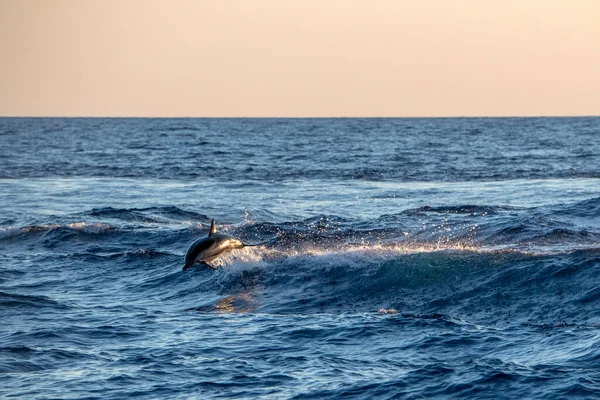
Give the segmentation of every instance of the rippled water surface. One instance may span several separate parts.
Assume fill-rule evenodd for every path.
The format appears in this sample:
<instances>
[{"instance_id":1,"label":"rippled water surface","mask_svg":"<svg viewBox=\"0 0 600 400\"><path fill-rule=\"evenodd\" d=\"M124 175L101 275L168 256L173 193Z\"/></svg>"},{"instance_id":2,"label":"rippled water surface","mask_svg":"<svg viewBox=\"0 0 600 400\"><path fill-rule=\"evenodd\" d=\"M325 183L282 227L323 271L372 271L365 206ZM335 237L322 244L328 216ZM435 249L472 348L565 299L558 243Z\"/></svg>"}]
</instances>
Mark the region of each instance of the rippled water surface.
<instances>
[{"instance_id":1,"label":"rippled water surface","mask_svg":"<svg viewBox=\"0 0 600 400\"><path fill-rule=\"evenodd\" d=\"M0 119L0 398L49 399L194 398L595 398L600 392L600 118L368 119ZM216 260L217 271L200 268L181 271L187 245L206 233L213 217L221 231L262 246L233 251Z\"/></svg>"}]
</instances>

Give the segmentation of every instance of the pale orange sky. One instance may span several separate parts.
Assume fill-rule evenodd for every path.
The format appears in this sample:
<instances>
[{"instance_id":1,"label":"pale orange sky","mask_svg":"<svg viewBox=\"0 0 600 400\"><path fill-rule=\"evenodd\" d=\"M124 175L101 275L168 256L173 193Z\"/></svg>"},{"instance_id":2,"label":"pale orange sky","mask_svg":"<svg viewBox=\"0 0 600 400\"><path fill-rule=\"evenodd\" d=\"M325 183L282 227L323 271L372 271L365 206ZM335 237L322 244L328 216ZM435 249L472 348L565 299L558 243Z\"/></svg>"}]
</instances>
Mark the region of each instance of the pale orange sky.
<instances>
[{"instance_id":1,"label":"pale orange sky","mask_svg":"<svg viewBox=\"0 0 600 400\"><path fill-rule=\"evenodd\" d=\"M600 0L208 0L0 0L0 116L289 116L496 116L529 115L600 115Z\"/></svg>"}]
</instances>

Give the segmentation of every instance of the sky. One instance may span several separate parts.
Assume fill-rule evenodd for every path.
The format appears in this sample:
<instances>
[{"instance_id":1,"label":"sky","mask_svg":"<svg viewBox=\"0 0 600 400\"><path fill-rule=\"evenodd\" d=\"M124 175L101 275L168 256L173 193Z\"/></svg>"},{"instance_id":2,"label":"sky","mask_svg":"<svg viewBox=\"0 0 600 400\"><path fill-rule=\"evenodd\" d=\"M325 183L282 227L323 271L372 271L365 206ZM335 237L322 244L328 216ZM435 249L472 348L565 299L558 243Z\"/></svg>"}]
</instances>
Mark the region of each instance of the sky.
<instances>
[{"instance_id":1,"label":"sky","mask_svg":"<svg viewBox=\"0 0 600 400\"><path fill-rule=\"evenodd\" d=\"M0 0L0 116L127 116L150 117L348 117L509 116L600 115L600 0L591 0L149 0Z\"/></svg>"}]
</instances>

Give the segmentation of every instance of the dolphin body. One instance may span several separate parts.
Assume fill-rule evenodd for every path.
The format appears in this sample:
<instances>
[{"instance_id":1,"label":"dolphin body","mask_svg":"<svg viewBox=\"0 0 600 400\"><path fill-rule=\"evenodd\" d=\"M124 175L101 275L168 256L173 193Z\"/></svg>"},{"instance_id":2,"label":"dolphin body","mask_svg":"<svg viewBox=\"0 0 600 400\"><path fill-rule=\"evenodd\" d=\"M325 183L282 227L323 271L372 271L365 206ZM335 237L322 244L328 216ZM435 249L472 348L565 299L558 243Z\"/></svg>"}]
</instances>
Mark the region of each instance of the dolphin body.
<instances>
[{"instance_id":1,"label":"dolphin body","mask_svg":"<svg viewBox=\"0 0 600 400\"><path fill-rule=\"evenodd\" d=\"M182 270L186 270L197 264L201 264L214 270L216 267L209 264L209 262L217 258L222 254L228 251L254 245L247 245L240 240L223 233L217 233L215 219L212 219L210 230L208 236L200 238L193 242L188 249L185 256L185 264Z\"/></svg>"}]
</instances>

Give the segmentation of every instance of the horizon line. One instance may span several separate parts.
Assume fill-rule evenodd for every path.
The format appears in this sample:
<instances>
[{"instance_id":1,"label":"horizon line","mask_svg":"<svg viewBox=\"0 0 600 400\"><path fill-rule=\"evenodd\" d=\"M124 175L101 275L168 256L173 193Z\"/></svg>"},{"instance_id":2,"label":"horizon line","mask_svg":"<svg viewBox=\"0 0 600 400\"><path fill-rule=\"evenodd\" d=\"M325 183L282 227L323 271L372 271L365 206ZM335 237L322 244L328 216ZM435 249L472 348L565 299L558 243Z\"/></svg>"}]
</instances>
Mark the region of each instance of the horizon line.
<instances>
[{"instance_id":1,"label":"horizon line","mask_svg":"<svg viewBox=\"0 0 600 400\"><path fill-rule=\"evenodd\" d=\"M16 118L49 119L53 118L68 119L447 119L458 118L470 119L479 118L483 119L504 118L595 118L600 117L600 114L596 115L583 115L509 115L487 116L466 115L448 116L134 116L87 116L83 115L79 116L65 115L66 116L54 115L0 115L0 118Z\"/></svg>"}]
</instances>

